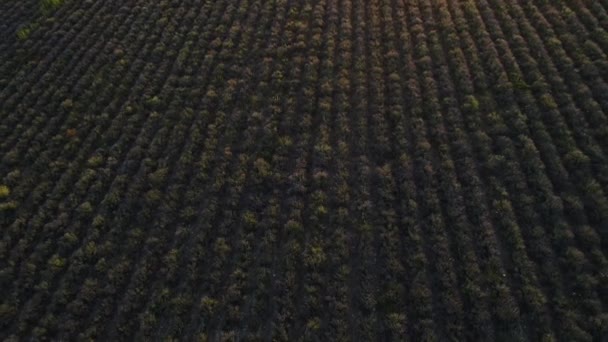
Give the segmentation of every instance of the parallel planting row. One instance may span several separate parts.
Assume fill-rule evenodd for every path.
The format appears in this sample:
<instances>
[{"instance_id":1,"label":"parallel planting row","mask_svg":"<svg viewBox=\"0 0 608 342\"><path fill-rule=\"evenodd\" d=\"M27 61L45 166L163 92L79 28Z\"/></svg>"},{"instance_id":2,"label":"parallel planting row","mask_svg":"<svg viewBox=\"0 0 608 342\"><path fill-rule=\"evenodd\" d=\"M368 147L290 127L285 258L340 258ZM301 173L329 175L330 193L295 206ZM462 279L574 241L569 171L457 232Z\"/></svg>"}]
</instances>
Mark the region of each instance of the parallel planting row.
<instances>
[{"instance_id":1,"label":"parallel planting row","mask_svg":"<svg viewBox=\"0 0 608 342\"><path fill-rule=\"evenodd\" d=\"M0 182L0 338L12 340L162 340L399 341L600 341L608 335L608 1L570 0L147 0L11 1L0 2Z\"/></svg>"}]
</instances>

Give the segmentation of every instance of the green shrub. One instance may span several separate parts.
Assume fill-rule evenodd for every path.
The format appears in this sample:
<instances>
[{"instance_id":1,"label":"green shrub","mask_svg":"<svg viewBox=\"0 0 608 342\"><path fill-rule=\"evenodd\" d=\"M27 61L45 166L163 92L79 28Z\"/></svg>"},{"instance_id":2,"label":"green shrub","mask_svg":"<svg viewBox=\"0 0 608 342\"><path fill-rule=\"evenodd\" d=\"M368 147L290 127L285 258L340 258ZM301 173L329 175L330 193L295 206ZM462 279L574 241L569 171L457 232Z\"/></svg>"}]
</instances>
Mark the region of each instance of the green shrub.
<instances>
[{"instance_id":1,"label":"green shrub","mask_svg":"<svg viewBox=\"0 0 608 342\"><path fill-rule=\"evenodd\" d=\"M87 164L88 166L93 168L98 167L102 165L104 160L103 157L99 156L100 155L97 155L93 156L87 160Z\"/></svg>"},{"instance_id":2,"label":"green shrub","mask_svg":"<svg viewBox=\"0 0 608 342\"><path fill-rule=\"evenodd\" d=\"M54 10L60 7L65 1L66 0L41 0L40 7L41 5L42 10L47 12L50 11Z\"/></svg>"},{"instance_id":3,"label":"green shrub","mask_svg":"<svg viewBox=\"0 0 608 342\"><path fill-rule=\"evenodd\" d=\"M2 199L8 197L10 194L10 190L8 186L4 185L0 185L0 199Z\"/></svg>"},{"instance_id":4,"label":"green shrub","mask_svg":"<svg viewBox=\"0 0 608 342\"><path fill-rule=\"evenodd\" d=\"M256 216L253 212L250 211L246 211L243 215L243 220L246 226L250 227L254 227L257 225L257 221Z\"/></svg>"},{"instance_id":5,"label":"green shrub","mask_svg":"<svg viewBox=\"0 0 608 342\"><path fill-rule=\"evenodd\" d=\"M87 201L83 203L78 207L78 212L83 215L88 215L92 213L93 211L93 207L90 202Z\"/></svg>"},{"instance_id":6,"label":"green shrub","mask_svg":"<svg viewBox=\"0 0 608 342\"><path fill-rule=\"evenodd\" d=\"M206 314L210 314L214 313L219 304L217 300L214 299L207 296L204 296L201 300L200 305L201 311Z\"/></svg>"},{"instance_id":7,"label":"green shrub","mask_svg":"<svg viewBox=\"0 0 608 342\"><path fill-rule=\"evenodd\" d=\"M64 267L66 263L65 259L60 257L56 254L55 254L49 259L48 263L52 268L57 270L62 268Z\"/></svg>"},{"instance_id":8,"label":"green shrub","mask_svg":"<svg viewBox=\"0 0 608 342\"><path fill-rule=\"evenodd\" d=\"M145 104L150 107L155 109L159 107L162 103L161 99L157 96L152 96L154 97L148 98L145 100Z\"/></svg>"},{"instance_id":9,"label":"green shrub","mask_svg":"<svg viewBox=\"0 0 608 342\"><path fill-rule=\"evenodd\" d=\"M18 39L21 40L26 40L29 36L31 32L31 28L28 26L27 26L19 29L16 34Z\"/></svg>"},{"instance_id":10,"label":"green shrub","mask_svg":"<svg viewBox=\"0 0 608 342\"><path fill-rule=\"evenodd\" d=\"M566 166L573 168L579 168L586 167L590 162L590 158L581 151L578 149L573 149L573 150L567 153L564 158L564 163L565 161Z\"/></svg>"},{"instance_id":11,"label":"green shrub","mask_svg":"<svg viewBox=\"0 0 608 342\"><path fill-rule=\"evenodd\" d=\"M17 207L17 203L13 201L8 201L10 202L0 203L0 212L7 211L12 211L16 209Z\"/></svg>"}]
</instances>

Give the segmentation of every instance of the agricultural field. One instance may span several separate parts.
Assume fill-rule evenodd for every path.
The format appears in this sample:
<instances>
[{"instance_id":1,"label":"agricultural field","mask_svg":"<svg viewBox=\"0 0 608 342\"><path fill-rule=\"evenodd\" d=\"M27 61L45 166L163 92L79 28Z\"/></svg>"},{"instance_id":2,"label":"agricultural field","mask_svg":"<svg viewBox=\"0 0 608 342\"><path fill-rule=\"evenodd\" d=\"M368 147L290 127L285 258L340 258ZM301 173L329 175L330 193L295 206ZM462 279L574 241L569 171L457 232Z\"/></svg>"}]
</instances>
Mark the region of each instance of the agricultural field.
<instances>
[{"instance_id":1,"label":"agricultural field","mask_svg":"<svg viewBox=\"0 0 608 342\"><path fill-rule=\"evenodd\" d=\"M8 341L567 341L608 341L608 0L0 0L0 339Z\"/></svg>"}]
</instances>

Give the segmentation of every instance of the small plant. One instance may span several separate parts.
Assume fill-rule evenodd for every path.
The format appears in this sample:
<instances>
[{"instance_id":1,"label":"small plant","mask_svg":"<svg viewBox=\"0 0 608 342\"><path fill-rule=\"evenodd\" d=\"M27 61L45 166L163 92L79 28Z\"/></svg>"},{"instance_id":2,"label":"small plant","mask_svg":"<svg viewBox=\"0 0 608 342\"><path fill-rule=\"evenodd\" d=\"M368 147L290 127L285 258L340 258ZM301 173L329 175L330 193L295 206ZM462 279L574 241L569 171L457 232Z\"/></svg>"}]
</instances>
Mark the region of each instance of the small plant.
<instances>
[{"instance_id":1,"label":"small plant","mask_svg":"<svg viewBox=\"0 0 608 342\"><path fill-rule=\"evenodd\" d=\"M63 258L59 257L59 255L55 254L50 258L48 262L50 266L54 269L58 270L64 267L66 263L66 260Z\"/></svg>"},{"instance_id":2,"label":"small plant","mask_svg":"<svg viewBox=\"0 0 608 342\"><path fill-rule=\"evenodd\" d=\"M541 96L540 101L547 109L557 109L558 107L557 103L555 101L552 96L548 94L545 94Z\"/></svg>"},{"instance_id":3,"label":"small plant","mask_svg":"<svg viewBox=\"0 0 608 342\"><path fill-rule=\"evenodd\" d=\"M24 40L28 39L29 36L31 32L31 28L28 26L27 26L19 29L16 34L18 39L23 41Z\"/></svg>"},{"instance_id":4,"label":"small plant","mask_svg":"<svg viewBox=\"0 0 608 342\"><path fill-rule=\"evenodd\" d=\"M152 96L154 97L148 98L145 100L145 104L151 108L155 109L159 107L162 103L161 99L157 96Z\"/></svg>"},{"instance_id":5,"label":"small plant","mask_svg":"<svg viewBox=\"0 0 608 342\"><path fill-rule=\"evenodd\" d=\"M89 214L93 212L93 208L90 202L88 201L87 201L83 203L78 207L78 211L82 214L88 215Z\"/></svg>"},{"instance_id":6,"label":"small plant","mask_svg":"<svg viewBox=\"0 0 608 342\"><path fill-rule=\"evenodd\" d=\"M73 101L71 99L67 99L62 102L62 107L67 111L69 111L73 106Z\"/></svg>"},{"instance_id":7,"label":"small plant","mask_svg":"<svg viewBox=\"0 0 608 342\"><path fill-rule=\"evenodd\" d=\"M270 164L265 160L262 158L258 158L254 163L254 167L258 176L261 178L264 178L270 176L272 170Z\"/></svg>"},{"instance_id":8,"label":"small plant","mask_svg":"<svg viewBox=\"0 0 608 342\"><path fill-rule=\"evenodd\" d=\"M0 185L0 199L3 199L9 196L10 194L10 190L8 186L4 185Z\"/></svg>"},{"instance_id":9,"label":"small plant","mask_svg":"<svg viewBox=\"0 0 608 342\"><path fill-rule=\"evenodd\" d=\"M87 164L90 167L94 167L92 168L98 167L102 165L104 160L102 156L96 155L88 159Z\"/></svg>"},{"instance_id":10,"label":"small plant","mask_svg":"<svg viewBox=\"0 0 608 342\"><path fill-rule=\"evenodd\" d=\"M214 299L207 296L206 296L201 299L200 305L201 311L202 311L207 314L212 314L215 310L219 304L217 300Z\"/></svg>"},{"instance_id":11,"label":"small plant","mask_svg":"<svg viewBox=\"0 0 608 342\"><path fill-rule=\"evenodd\" d=\"M17 203L14 201L8 201L10 202L0 203L0 212L7 211L12 211L16 209L17 207Z\"/></svg>"},{"instance_id":12,"label":"small plant","mask_svg":"<svg viewBox=\"0 0 608 342\"><path fill-rule=\"evenodd\" d=\"M477 111L479 108L479 102L474 96L470 95L468 96L466 96L466 101L464 105L465 109L468 110L473 111Z\"/></svg>"},{"instance_id":13,"label":"small plant","mask_svg":"<svg viewBox=\"0 0 608 342\"><path fill-rule=\"evenodd\" d=\"M40 4L41 8L44 12L48 12L56 9L60 7L65 1L66 0L41 0Z\"/></svg>"},{"instance_id":14,"label":"small plant","mask_svg":"<svg viewBox=\"0 0 608 342\"><path fill-rule=\"evenodd\" d=\"M285 229L286 228L288 232L295 233L299 233L303 231L303 229L302 225L298 222L293 220L289 220L285 225Z\"/></svg>"},{"instance_id":15,"label":"small plant","mask_svg":"<svg viewBox=\"0 0 608 342\"><path fill-rule=\"evenodd\" d=\"M246 211L243 215L243 220L245 224L249 227L254 227L256 226L258 222L257 223L256 217L254 213L250 211Z\"/></svg>"}]
</instances>

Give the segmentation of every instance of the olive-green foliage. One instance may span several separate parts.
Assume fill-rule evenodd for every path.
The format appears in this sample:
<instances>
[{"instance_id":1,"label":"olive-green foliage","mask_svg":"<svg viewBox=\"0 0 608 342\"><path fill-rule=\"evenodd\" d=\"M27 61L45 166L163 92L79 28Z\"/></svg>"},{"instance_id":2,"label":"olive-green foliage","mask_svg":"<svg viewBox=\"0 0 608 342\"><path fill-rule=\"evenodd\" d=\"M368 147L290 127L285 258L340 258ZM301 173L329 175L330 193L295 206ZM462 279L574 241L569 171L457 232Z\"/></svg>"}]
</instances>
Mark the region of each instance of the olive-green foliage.
<instances>
[{"instance_id":1,"label":"olive-green foliage","mask_svg":"<svg viewBox=\"0 0 608 342\"><path fill-rule=\"evenodd\" d=\"M54 10L61 6L65 1L66 0L41 0L40 7L41 5L42 10L46 12Z\"/></svg>"},{"instance_id":2,"label":"olive-green foliage","mask_svg":"<svg viewBox=\"0 0 608 342\"><path fill-rule=\"evenodd\" d=\"M10 190L8 186L4 185L0 185L0 198L5 198L9 196L10 194Z\"/></svg>"},{"instance_id":3,"label":"olive-green foliage","mask_svg":"<svg viewBox=\"0 0 608 342\"><path fill-rule=\"evenodd\" d=\"M26 26L21 28L17 31L16 35L19 40L24 40L28 39L28 38L31 33L31 28L28 26Z\"/></svg>"}]
</instances>

